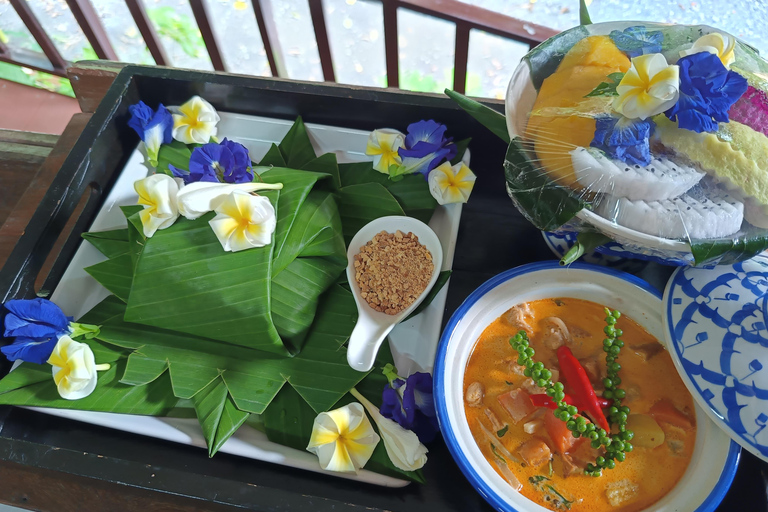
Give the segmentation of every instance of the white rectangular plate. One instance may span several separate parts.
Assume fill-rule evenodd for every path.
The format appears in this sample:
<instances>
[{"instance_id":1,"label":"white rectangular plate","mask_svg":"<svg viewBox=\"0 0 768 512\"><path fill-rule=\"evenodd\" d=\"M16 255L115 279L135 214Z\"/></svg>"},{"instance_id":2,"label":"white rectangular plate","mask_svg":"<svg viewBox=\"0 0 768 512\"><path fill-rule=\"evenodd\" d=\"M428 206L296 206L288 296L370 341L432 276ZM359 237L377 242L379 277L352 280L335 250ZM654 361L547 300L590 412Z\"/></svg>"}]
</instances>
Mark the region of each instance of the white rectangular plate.
<instances>
[{"instance_id":1,"label":"white rectangular plate","mask_svg":"<svg viewBox=\"0 0 768 512\"><path fill-rule=\"evenodd\" d=\"M390 335L390 344L399 373L404 376L417 371L431 372L438 342L447 293L447 284L431 304L418 316L397 326ZM358 475L327 472L321 468L315 455L273 443L261 432L245 425L220 448L221 452L390 487L403 487L409 482L363 470ZM191 419L161 418L110 413L44 408L30 408L47 414L204 448L206 444L197 420ZM68 315L79 318L110 294L82 269L106 259L93 246L83 241L51 298ZM293 124L288 121L221 112L218 135L241 143L247 147L253 160L260 161L272 144L280 142ZM138 147L130 158L89 230L101 231L125 227L125 219L119 207L136 204L138 198L132 184L148 174L141 151ZM308 133L317 154L335 153L340 163L370 160L364 153L369 133L357 130L307 124ZM442 270L449 270L452 265L461 209L460 203L437 208L429 224L442 241L444 258Z\"/></svg>"}]
</instances>

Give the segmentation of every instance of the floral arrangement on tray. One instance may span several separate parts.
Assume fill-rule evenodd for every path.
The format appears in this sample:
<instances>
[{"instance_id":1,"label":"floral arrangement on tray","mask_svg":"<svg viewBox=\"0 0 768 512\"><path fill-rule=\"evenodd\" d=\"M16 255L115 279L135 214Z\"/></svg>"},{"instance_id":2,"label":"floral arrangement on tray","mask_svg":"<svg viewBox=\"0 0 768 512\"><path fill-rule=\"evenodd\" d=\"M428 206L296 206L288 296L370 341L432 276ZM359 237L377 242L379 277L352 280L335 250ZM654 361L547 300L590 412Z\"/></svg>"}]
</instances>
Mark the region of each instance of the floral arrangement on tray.
<instances>
[{"instance_id":1,"label":"floral arrangement on tray","mask_svg":"<svg viewBox=\"0 0 768 512\"><path fill-rule=\"evenodd\" d=\"M509 143L505 169L508 193L521 213L543 231L563 230L581 232L580 243L566 261L585 249L600 246L609 254L627 255L631 251L672 264L727 263L742 260L768 248L768 129L768 63L752 48L731 35L706 26L665 25L648 22L617 22L592 24L582 2L582 24L547 40L526 55L512 78L507 95L506 118L476 102L447 90L465 109ZM609 241L625 245L625 250L613 253Z\"/></svg>"},{"instance_id":2,"label":"floral arrangement on tray","mask_svg":"<svg viewBox=\"0 0 768 512\"><path fill-rule=\"evenodd\" d=\"M366 149L374 162L338 164L333 153L316 156L301 117L297 119L280 144L273 145L257 165L242 144L217 135L218 114L209 102L197 96L179 107L132 105L128 123L141 137L151 173L134 184L139 204L122 206L126 227L82 236L108 259L84 269L112 294L75 322L47 299L13 300L6 303L5 336L16 340L0 350L18 365L0 381L0 404L65 408L141 415L197 417L212 457L244 422L265 432L270 441L317 454L322 469L355 473L361 468L421 482L428 444L437 433L430 375L423 372L400 378L388 350L381 350L374 371L363 374L347 366L345 343L355 325L357 310L343 272L346 266L346 244L365 223L384 215L409 215L428 222L438 204L467 201L475 176L461 159L469 141L455 142L445 136L446 127L432 120L412 123L405 134L394 130L373 130ZM446 282L450 272L444 272L417 315Z\"/></svg>"}]
</instances>

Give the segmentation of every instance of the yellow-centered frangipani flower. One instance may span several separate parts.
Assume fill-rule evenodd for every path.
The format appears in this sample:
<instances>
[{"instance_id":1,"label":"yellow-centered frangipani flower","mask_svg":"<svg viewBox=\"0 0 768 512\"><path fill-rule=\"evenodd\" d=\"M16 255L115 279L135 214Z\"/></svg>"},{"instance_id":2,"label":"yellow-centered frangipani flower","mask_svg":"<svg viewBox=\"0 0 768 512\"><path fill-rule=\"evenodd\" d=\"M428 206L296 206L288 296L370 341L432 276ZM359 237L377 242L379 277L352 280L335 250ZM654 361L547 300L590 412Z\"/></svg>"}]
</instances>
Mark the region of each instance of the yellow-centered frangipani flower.
<instances>
[{"instance_id":1,"label":"yellow-centered frangipani flower","mask_svg":"<svg viewBox=\"0 0 768 512\"><path fill-rule=\"evenodd\" d=\"M275 210L268 198L250 194L241 190L233 190L215 209L217 215L209 223L225 251L235 252L256 247L262 247L271 243L272 235L276 227L276 219Z\"/></svg>"},{"instance_id":2,"label":"yellow-centered frangipani flower","mask_svg":"<svg viewBox=\"0 0 768 512\"><path fill-rule=\"evenodd\" d=\"M169 227L175 222L179 215L177 207L177 194L179 189L177 181L165 174L155 174L135 182L134 187L139 196L138 203L146 207L139 213L143 228L144 235L151 238L157 230Z\"/></svg>"},{"instance_id":3,"label":"yellow-centered frangipani flower","mask_svg":"<svg viewBox=\"0 0 768 512\"><path fill-rule=\"evenodd\" d=\"M213 106L205 100L198 96L195 96L179 107L168 107L173 115L174 124L172 134L173 138L185 144L207 144L217 133L217 124L220 118Z\"/></svg>"},{"instance_id":4,"label":"yellow-centered frangipani flower","mask_svg":"<svg viewBox=\"0 0 768 512\"><path fill-rule=\"evenodd\" d=\"M278 190L283 188L282 183L270 184L259 182L239 183L235 184L214 182L206 182L201 181L191 183L180 188L177 197L177 203L179 214L190 220L194 220L207 213L214 210L228 196L235 190L241 190L245 192L253 192L259 190Z\"/></svg>"},{"instance_id":5,"label":"yellow-centered frangipani flower","mask_svg":"<svg viewBox=\"0 0 768 512\"><path fill-rule=\"evenodd\" d=\"M717 55L725 67L728 69L735 59L735 55L734 51L736 43L736 39L730 35L715 32L702 36L696 41L690 49L681 51L679 56L683 57L697 53L704 52L708 52Z\"/></svg>"},{"instance_id":6,"label":"yellow-centered frangipani flower","mask_svg":"<svg viewBox=\"0 0 768 512\"><path fill-rule=\"evenodd\" d=\"M74 341L67 335L63 335L59 339L52 353L47 362L52 365L52 374L59 393L62 398L72 400L83 398L91 394L97 385L97 371L104 371L110 368L109 364L96 365L93 352L87 344Z\"/></svg>"},{"instance_id":7,"label":"yellow-centered frangipani flower","mask_svg":"<svg viewBox=\"0 0 768 512\"><path fill-rule=\"evenodd\" d=\"M389 173L389 169L392 165L399 166L402 162L401 158L398 153L398 149L404 145L404 135L396 130L386 129L380 129L372 131L369 137L366 148L366 155L374 157L373 162L373 168L378 171L387 174Z\"/></svg>"},{"instance_id":8,"label":"yellow-centered frangipani flower","mask_svg":"<svg viewBox=\"0 0 768 512\"><path fill-rule=\"evenodd\" d=\"M380 413L379 409L375 406L353 387L349 392L360 401L376 424L381 435L389 458L396 467L404 471L414 471L423 467L427 460L428 449L419 441L418 437L413 431L406 429L392 419L387 418Z\"/></svg>"},{"instance_id":9,"label":"yellow-centered frangipani flower","mask_svg":"<svg viewBox=\"0 0 768 512\"><path fill-rule=\"evenodd\" d=\"M466 164L460 162L455 165L451 166L450 162L445 162L429 172L428 180L429 188L432 195L440 205L452 203L466 203L470 195L474 185L476 177Z\"/></svg>"},{"instance_id":10,"label":"yellow-centered frangipani flower","mask_svg":"<svg viewBox=\"0 0 768 512\"><path fill-rule=\"evenodd\" d=\"M614 110L628 118L637 119L644 119L663 112L675 105L679 95L679 69L677 65L668 65L663 55L658 53L639 56L631 59L631 66L620 82L616 89L618 96L614 101L613 106Z\"/></svg>"},{"instance_id":11,"label":"yellow-centered frangipani flower","mask_svg":"<svg viewBox=\"0 0 768 512\"><path fill-rule=\"evenodd\" d=\"M352 403L343 407L327 412L322 412L315 418L311 438L306 449L317 455L322 468L327 470L341 472L357 472L367 463L380 439L374 430L360 403Z\"/></svg>"}]
</instances>

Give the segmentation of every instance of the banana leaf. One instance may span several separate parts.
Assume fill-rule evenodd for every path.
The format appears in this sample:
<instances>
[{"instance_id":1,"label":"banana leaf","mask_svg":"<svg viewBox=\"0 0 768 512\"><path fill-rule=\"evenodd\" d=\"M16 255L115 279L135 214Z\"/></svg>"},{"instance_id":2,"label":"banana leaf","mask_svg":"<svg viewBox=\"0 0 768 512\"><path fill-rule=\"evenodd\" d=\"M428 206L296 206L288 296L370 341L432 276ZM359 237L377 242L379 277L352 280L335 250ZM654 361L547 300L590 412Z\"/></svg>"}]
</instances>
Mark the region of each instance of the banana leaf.
<instances>
[{"instance_id":1,"label":"banana leaf","mask_svg":"<svg viewBox=\"0 0 768 512\"><path fill-rule=\"evenodd\" d=\"M501 139L509 144L510 139L504 114L497 111L463 95L449 89L445 89L445 94L455 101L459 106L484 126Z\"/></svg>"},{"instance_id":2,"label":"banana leaf","mask_svg":"<svg viewBox=\"0 0 768 512\"><path fill-rule=\"evenodd\" d=\"M228 393L226 385L222 378L218 378L213 381L205 388L192 398L195 410L208 446L209 457L213 456L237 429L246 421L250 414L239 410Z\"/></svg>"},{"instance_id":3,"label":"banana leaf","mask_svg":"<svg viewBox=\"0 0 768 512\"><path fill-rule=\"evenodd\" d=\"M25 362L0 381L0 404L7 405L44 407L95 411L142 415L163 416L171 413L179 401L171 391L169 378L166 376L146 386L133 386L120 383L127 361L127 352L104 344L96 340L79 340L92 348L97 363L110 363L110 369L99 373L96 389L88 396L79 400L67 400L60 397L53 379L50 366Z\"/></svg>"},{"instance_id":4,"label":"banana leaf","mask_svg":"<svg viewBox=\"0 0 768 512\"><path fill-rule=\"evenodd\" d=\"M578 197L569 188L557 185L546 177L546 173L540 171L524 151L519 139L515 137L509 145L504 165L508 193L522 214L539 229L549 231L556 229L570 220L582 209L590 205Z\"/></svg>"},{"instance_id":5,"label":"banana leaf","mask_svg":"<svg viewBox=\"0 0 768 512\"><path fill-rule=\"evenodd\" d=\"M436 205L422 176L411 176L395 184L373 169L370 163L353 167L337 164L334 154L315 156L303 123L299 119L279 145L274 145L255 170L255 180L283 184L282 190L263 192L276 208L277 226L270 246L225 254L208 224L213 212L191 221L182 218L150 238L144 237L137 206L122 207L127 219L127 229L84 235L109 259L86 269L113 294L90 311L82 320L101 325L98 342L116 348L122 356L114 368L120 375L104 382L107 389L163 389L169 405L156 409L157 414L177 414L181 403L185 412L194 410L203 430L211 456L252 414L263 415L283 410L276 396L299 396L310 416L329 409L367 374L352 370L347 364L345 344L358 316L351 292L336 284L346 265L345 239L365 223L385 214L411 214L428 220Z\"/></svg>"},{"instance_id":6,"label":"banana leaf","mask_svg":"<svg viewBox=\"0 0 768 512\"><path fill-rule=\"evenodd\" d=\"M260 418L263 423L265 433L271 441L303 451L309 443L316 413L292 388L285 386L276 396L273 403ZM382 399L382 392L388 381L380 370L388 363L393 364L393 358L386 342L378 353L373 370L354 387L373 403L380 403ZM366 465L366 469L397 478L402 478L421 483L426 483L421 471L403 471L393 465L387 454L383 441L380 441ZM345 394L331 409L335 409L358 400L350 394Z\"/></svg>"}]
</instances>

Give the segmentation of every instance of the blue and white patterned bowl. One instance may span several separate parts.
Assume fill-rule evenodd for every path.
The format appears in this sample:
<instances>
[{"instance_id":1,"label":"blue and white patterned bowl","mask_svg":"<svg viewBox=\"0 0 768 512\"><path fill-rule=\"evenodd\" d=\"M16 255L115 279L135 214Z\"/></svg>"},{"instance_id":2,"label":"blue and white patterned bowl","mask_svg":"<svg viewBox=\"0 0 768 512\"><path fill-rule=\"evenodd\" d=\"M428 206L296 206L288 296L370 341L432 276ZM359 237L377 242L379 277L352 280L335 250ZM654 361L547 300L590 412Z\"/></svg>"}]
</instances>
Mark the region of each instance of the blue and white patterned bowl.
<instances>
[{"instance_id":1,"label":"blue and white patterned bowl","mask_svg":"<svg viewBox=\"0 0 768 512\"><path fill-rule=\"evenodd\" d=\"M690 267L677 270L669 280L664 296L664 317L668 345L671 349L672 358L685 383L698 403L717 424L736 442L764 461L768 461L768 257L762 254L750 260L709 270Z\"/></svg>"},{"instance_id":2,"label":"blue and white patterned bowl","mask_svg":"<svg viewBox=\"0 0 768 512\"><path fill-rule=\"evenodd\" d=\"M484 498L497 510L504 512L547 512L544 508L525 498L500 477L486 460L472 437L464 410L463 384L466 365L477 339L487 326L512 306L524 302L548 298L569 297L593 301L621 311L636 321L659 340L663 340L662 305L660 293L638 277L611 269L578 262L563 268L556 261L545 261L521 266L497 275L475 290L453 314L441 337L434 369L434 395L440 427L447 446L465 476ZM696 417L698 428L693 457L685 473L672 491L644 512L701 512L714 510L725 495L734 477L740 453L739 447L709 419L703 409L696 406Z\"/></svg>"},{"instance_id":3,"label":"blue and white patterned bowl","mask_svg":"<svg viewBox=\"0 0 768 512\"><path fill-rule=\"evenodd\" d=\"M605 253L602 247L586 253L580 258L582 262L605 266L632 273L637 273L647 266L647 257L627 252L623 255L609 254ZM542 235L550 250L559 258L563 257L577 241L578 233L574 231L559 230L555 232L542 231ZM618 244L612 242L611 244L620 247ZM666 260L662 263L667 264Z\"/></svg>"}]
</instances>

